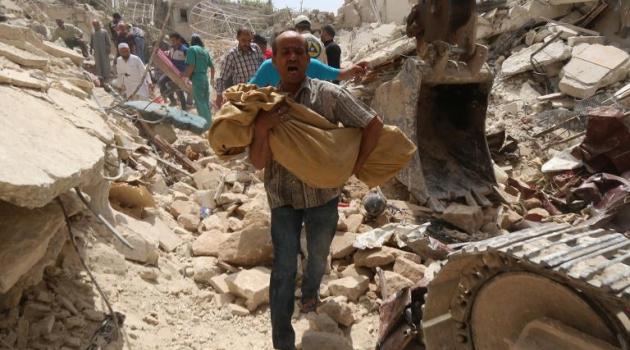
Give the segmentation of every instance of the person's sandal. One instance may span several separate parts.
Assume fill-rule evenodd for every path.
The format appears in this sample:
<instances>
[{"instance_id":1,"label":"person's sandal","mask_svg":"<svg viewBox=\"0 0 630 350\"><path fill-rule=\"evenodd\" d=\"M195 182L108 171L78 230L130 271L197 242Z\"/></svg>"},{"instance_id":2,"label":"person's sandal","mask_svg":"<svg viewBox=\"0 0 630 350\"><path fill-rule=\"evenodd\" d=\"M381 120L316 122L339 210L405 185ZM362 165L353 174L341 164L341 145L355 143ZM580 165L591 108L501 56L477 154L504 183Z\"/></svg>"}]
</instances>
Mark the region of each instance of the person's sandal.
<instances>
[{"instance_id":1,"label":"person's sandal","mask_svg":"<svg viewBox=\"0 0 630 350\"><path fill-rule=\"evenodd\" d=\"M317 307L318 302L318 298L311 298L301 302L301 312L304 313L315 312Z\"/></svg>"}]
</instances>

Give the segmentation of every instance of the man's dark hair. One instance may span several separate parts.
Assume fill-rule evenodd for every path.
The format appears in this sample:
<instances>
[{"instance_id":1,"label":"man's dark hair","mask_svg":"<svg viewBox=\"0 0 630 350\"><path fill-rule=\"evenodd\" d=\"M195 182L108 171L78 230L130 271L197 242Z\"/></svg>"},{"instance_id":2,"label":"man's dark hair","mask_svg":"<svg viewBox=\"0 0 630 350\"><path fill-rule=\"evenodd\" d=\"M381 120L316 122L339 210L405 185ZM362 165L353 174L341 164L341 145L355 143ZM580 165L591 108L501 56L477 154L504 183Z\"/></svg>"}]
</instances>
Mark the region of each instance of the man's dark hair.
<instances>
[{"instance_id":1,"label":"man's dark hair","mask_svg":"<svg viewBox=\"0 0 630 350\"><path fill-rule=\"evenodd\" d=\"M258 34L255 34L253 38L253 42L258 45L262 47L263 46L267 46L267 39L262 36Z\"/></svg>"},{"instance_id":2,"label":"man's dark hair","mask_svg":"<svg viewBox=\"0 0 630 350\"><path fill-rule=\"evenodd\" d=\"M199 46L204 47L204 44L200 36L195 34L193 34L191 40L191 46Z\"/></svg>"},{"instance_id":3,"label":"man's dark hair","mask_svg":"<svg viewBox=\"0 0 630 350\"><path fill-rule=\"evenodd\" d=\"M241 34L248 33L253 34L253 30L251 28L247 27L239 27L237 30L237 36L238 38Z\"/></svg>"},{"instance_id":4,"label":"man's dark hair","mask_svg":"<svg viewBox=\"0 0 630 350\"><path fill-rule=\"evenodd\" d=\"M112 18L116 20L119 20L123 17L119 14L121 13L113 13Z\"/></svg>"},{"instance_id":5,"label":"man's dark hair","mask_svg":"<svg viewBox=\"0 0 630 350\"><path fill-rule=\"evenodd\" d=\"M286 32L290 32L291 31L296 32L296 34L300 34L294 29L292 28L290 29L282 30L282 31L275 33L274 37L271 44L272 50L273 55L275 56L277 52L277 38L282 34ZM304 43L305 41L305 51L308 52L308 42L305 38Z\"/></svg>"},{"instance_id":6,"label":"man's dark hair","mask_svg":"<svg viewBox=\"0 0 630 350\"><path fill-rule=\"evenodd\" d=\"M178 33L176 32L172 32L174 33L169 34L169 39L174 39L183 40L182 36Z\"/></svg>"},{"instance_id":7,"label":"man's dark hair","mask_svg":"<svg viewBox=\"0 0 630 350\"><path fill-rule=\"evenodd\" d=\"M333 38L335 37L336 33L336 32L333 26L329 24L327 25L325 25L322 29L322 31L327 33Z\"/></svg>"}]
</instances>

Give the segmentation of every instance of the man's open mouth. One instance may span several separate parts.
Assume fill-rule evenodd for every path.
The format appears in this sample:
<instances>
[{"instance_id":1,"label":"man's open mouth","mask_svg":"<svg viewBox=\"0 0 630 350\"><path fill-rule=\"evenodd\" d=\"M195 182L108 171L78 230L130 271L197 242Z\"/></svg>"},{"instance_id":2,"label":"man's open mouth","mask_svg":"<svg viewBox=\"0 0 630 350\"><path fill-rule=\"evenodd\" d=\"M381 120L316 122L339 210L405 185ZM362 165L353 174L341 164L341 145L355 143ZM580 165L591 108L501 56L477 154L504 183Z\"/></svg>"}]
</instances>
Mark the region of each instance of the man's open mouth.
<instances>
[{"instance_id":1,"label":"man's open mouth","mask_svg":"<svg viewBox=\"0 0 630 350\"><path fill-rule=\"evenodd\" d=\"M288 69L289 72L296 72L298 71L298 67L293 66L289 66Z\"/></svg>"}]
</instances>

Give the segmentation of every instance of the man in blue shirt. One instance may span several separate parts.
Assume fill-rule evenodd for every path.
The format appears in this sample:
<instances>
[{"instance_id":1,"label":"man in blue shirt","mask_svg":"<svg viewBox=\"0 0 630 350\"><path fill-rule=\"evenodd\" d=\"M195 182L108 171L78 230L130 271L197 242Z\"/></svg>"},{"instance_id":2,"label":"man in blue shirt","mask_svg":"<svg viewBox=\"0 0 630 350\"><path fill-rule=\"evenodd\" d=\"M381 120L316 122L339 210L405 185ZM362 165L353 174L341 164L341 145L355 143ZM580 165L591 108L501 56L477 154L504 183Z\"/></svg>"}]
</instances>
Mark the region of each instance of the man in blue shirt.
<instances>
[{"instance_id":1,"label":"man in blue shirt","mask_svg":"<svg viewBox=\"0 0 630 350\"><path fill-rule=\"evenodd\" d=\"M173 64L180 72L180 73L185 71L187 66L185 62L188 47L184 39L177 33L173 33L169 35L171 47L168 53L168 56ZM157 81L162 95L165 100L171 100L170 105L175 105L176 101L173 95L176 93L181 105L182 110L187 110L187 101L184 92L172 83L171 79L165 74Z\"/></svg>"},{"instance_id":2,"label":"man in blue shirt","mask_svg":"<svg viewBox=\"0 0 630 350\"><path fill-rule=\"evenodd\" d=\"M333 81L334 80L346 80L365 73L367 69L367 63L361 62L344 69L339 69L331 67L323 63L316 59L311 59L306 71L307 77L323 80ZM260 87L275 86L280 82L280 76L277 70L274 66L271 59L264 61L250 81L249 83L254 84Z\"/></svg>"}]
</instances>

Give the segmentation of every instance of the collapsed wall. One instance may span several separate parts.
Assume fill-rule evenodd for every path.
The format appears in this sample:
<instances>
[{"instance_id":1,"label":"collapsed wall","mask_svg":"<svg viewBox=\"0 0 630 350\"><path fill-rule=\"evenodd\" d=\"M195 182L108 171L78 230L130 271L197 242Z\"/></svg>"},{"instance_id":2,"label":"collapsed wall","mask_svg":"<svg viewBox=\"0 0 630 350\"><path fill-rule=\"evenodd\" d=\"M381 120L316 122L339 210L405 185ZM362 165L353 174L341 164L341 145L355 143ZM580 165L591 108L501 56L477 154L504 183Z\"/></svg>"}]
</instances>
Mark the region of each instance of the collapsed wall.
<instances>
[{"instance_id":1,"label":"collapsed wall","mask_svg":"<svg viewBox=\"0 0 630 350\"><path fill-rule=\"evenodd\" d=\"M66 203L71 197L69 191L75 187L94 187L101 182L105 158L105 146L113 141L113 136L97 106L87 99L94 85L86 79L80 67L84 58L73 51L42 40L35 32L25 26L2 23L0 27L0 151L0 260L0 311L17 305L24 290L40 282L45 267L54 263L68 237L63 213L56 198L66 195Z\"/></svg>"},{"instance_id":2,"label":"collapsed wall","mask_svg":"<svg viewBox=\"0 0 630 350\"><path fill-rule=\"evenodd\" d=\"M389 23L404 24L406 16L408 15L412 6L418 1L412 0L401 0L397 1L377 0L346 0L344 4L339 10L339 14L337 22L340 27L346 29L351 29L356 27L360 27L362 23Z\"/></svg>"}]
</instances>

